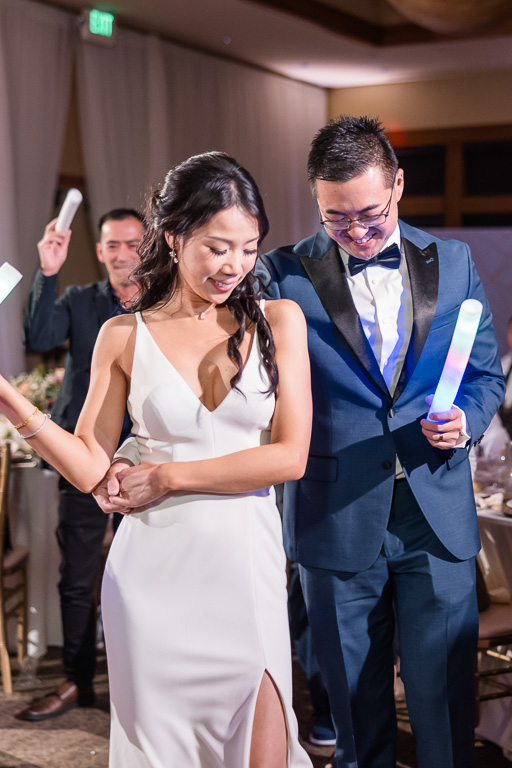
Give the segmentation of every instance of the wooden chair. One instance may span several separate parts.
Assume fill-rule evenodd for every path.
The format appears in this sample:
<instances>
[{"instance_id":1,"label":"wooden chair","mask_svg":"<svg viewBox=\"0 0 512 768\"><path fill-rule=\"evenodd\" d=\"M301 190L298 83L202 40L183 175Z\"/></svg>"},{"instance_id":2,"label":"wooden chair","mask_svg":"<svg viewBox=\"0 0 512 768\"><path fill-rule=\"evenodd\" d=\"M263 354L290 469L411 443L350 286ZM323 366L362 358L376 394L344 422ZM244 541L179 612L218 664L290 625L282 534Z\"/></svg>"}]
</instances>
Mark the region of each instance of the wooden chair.
<instances>
[{"instance_id":1,"label":"wooden chair","mask_svg":"<svg viewBox=\"0 0 512 768\"><path fill-rule=\"evenodd\" d=\"M3 687L6 693L12 693L12 680L10 659L8 651L6 621L13 615L17 615L17 649L18 660L20 665L27 651L27 577L28 549L14 546L10 549L4 551L8 514L8 497L10 466L10 445L5 443L0 446L0 663Z\"/></svg>"},{"instance_id":2,"label":"wooden chair","mask_svg":"<svg viewBox=\"0 0 512 768\"><path fill-rule=\"evenodd\" d=\"M475 671L475 685L477 702L512 696L512 678L509 683L496 678L512 673L512 658L498 651L499 646L512 645L512 604L495 604L491 603L488 608L479 614L478 658ZM492 660L493 665L483 668L482 662L484 658Z\"/></svg>"}]
</instances>

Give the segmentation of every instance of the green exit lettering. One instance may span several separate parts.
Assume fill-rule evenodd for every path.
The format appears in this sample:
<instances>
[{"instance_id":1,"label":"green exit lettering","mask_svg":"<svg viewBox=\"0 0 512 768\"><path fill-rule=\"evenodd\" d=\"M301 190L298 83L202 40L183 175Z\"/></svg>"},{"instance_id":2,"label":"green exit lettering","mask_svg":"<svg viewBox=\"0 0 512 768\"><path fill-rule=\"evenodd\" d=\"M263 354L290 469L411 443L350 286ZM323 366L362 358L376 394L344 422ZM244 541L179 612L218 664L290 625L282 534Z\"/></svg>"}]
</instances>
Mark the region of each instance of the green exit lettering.
<instances>
[{"instance_id":1,"label":"green exit lettering","mask_svg":"<svg viewBox=\"0 0 512 768\"><path fill-rule=\"evenodd\" d=\"M114 16L110 13L95 10L91 10L89 14L89 28L91 33L94 34L106 37L112 37L113 29Z\"/></svg>"}]
</instances>

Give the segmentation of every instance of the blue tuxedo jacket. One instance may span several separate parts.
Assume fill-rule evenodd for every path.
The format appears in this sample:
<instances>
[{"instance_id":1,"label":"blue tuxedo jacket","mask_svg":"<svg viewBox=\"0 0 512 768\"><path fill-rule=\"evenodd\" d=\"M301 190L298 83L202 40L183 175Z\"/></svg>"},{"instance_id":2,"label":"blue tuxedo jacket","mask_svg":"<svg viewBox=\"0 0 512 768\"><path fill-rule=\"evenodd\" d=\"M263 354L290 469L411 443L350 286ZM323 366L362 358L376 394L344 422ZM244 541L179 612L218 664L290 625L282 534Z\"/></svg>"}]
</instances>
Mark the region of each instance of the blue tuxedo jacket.
<instances>
[{"instance_id":1,"label":"blue tuxedo jacket","mask_svg":"<svg viewBox=\"0 0 512 768\"><path fill-rule=\"evenodd\" d=\"M293 246L272 251L264 259L271 277L268 296L293 299L306 315L311 363L314 413L310 454L304 478L286 484L284 495L284 531L287 554L293 560L307 566L355 572L369 568L379 555L388 522L394 486L395 459L398 455L408 481L426 519L445 547L458 559L468 559L478 552L480 544L467 450L462 448L448 451L432 448L421 432L420 422L427 410L424 396L434 393L449 347L461 302L468 298L480 299L484 307L481 323L456 403L464 410L473 443L480 438L504 396L504 383L489 306L466 244L452 240L441 240L400 222L403 247L410 277L414 317L411 340L396 391L390 396L353 302L336 243L323 231Z\"/></svg>"}]
</instances>

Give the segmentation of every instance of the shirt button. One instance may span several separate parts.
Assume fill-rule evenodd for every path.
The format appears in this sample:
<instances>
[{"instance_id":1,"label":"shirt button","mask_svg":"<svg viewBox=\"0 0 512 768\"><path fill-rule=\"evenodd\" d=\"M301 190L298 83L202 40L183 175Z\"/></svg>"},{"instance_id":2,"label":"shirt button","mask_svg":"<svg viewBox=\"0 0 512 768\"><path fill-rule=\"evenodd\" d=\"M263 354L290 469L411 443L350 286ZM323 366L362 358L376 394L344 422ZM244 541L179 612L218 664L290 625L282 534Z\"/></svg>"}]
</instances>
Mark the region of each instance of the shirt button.
<instances>
[{"instance_id":1,"label":"shirt button","mask_svg":"<svg viewBox=\"0 0 512 768\"><path fill-rule=\"evenodd\" d=\"M392 468L392 462L388 460L386 460L382 462L382 465L383 469L388 470Z\"/></svg>"}]
</instances>

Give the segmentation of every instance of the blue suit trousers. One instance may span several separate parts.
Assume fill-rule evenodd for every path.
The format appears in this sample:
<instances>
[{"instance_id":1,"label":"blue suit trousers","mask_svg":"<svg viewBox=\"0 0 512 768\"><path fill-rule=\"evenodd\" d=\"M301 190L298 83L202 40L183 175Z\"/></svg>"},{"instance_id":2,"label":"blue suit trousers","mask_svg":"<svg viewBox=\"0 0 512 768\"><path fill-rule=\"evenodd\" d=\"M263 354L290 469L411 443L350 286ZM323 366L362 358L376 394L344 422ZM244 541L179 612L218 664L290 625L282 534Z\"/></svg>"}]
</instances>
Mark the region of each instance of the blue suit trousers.
<instances>
[{"instance_id":1,"label":"blue suit trousers","mask_svg":"<svg viewBox=\"0 0 512 768\"><path fill-rule=\"evenodd\" d=\"M396 720L394 698L394 636L397 629L401 671L412 730L416 739L418 768L471 768L474 764L474 721L475 713L473 673L478 631L474 559L459 561L443 546L426 521L406 480L396 481L389 522L380 554L369 570L354 573L301 566L300 573L316 652L328 691L337 737L337 768L396 768Z\"/></svg>"}]
</instances>

